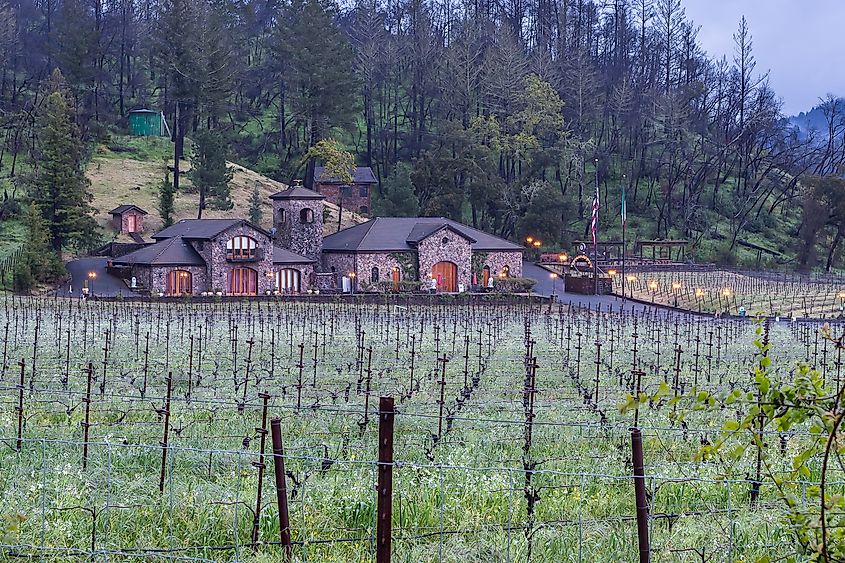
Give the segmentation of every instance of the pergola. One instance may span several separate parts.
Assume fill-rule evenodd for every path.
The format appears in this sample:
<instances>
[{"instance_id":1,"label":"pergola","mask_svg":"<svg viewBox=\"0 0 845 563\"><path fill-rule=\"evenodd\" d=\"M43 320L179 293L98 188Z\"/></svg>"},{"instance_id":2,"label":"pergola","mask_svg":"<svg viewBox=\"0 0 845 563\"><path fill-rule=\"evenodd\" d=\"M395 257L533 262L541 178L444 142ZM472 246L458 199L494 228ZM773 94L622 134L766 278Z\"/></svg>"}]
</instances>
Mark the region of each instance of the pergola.
<instances>
[{"instance_id":1,"label":"pergola","mask_svg":"<svg viewBox=\"0 0 845 563\"><path fill-rule=\"evenodd\" d=\"M621 261L623 256L624 248L622 241L612 240L614 241L598 241L597 244L598 259L601 263ZM574 243L577 249L584 245L586 249L584 253L588 255L592 255L593 247L592 241L586 241L576 240Z\"/></svg>"},{"instance_id":2,"label":"pergola","mask_svg":"<svg viewBox=\"0 0 845 563\"><path fill-rule=\"evenodd\" d=\"M642 259L646 259L647 248L651 250L651 254L650 258L653 260L663 260L683 262L686 257L686 251L689 245L689 241L685 240L637 240L635 244L635 253Z\"/></svg>"}]
</instances>

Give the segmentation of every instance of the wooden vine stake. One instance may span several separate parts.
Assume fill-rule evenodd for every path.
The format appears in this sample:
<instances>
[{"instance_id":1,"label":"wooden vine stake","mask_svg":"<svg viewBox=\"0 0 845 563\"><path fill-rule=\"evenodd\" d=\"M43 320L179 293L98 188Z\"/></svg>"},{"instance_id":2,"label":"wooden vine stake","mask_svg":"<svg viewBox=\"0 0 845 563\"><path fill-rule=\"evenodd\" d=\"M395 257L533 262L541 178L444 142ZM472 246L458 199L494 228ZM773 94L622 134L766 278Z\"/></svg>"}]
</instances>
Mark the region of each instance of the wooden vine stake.
<instances>
[{"instance_id":1,"label":"wooden vine stake","mask_svg":"<svg viewBox=\"0 0 845 563\"><path fill-rule=\"evenodd\" d=\"M377 511L378 516L377 527L376 563L390 563L391 557L392 492L393 466L394 419L395 417L393 397L381 397L379 408L379 445Z\"/></svg>"},{"instance_id":2,"label":"wooden vine stake","mask_svg":"<svg viewBox=\"0 0 845 563\"><path fill-rule=\"evenodd\" d=\"M284 455L283 442L281 430L281 419L275 416L271 421L271 428L276 492L279 515L280 527L280 541L284 549L285 557L284 561L291 561L292 555L290 527L284 459Z\"/></svg>"}]
</instances>

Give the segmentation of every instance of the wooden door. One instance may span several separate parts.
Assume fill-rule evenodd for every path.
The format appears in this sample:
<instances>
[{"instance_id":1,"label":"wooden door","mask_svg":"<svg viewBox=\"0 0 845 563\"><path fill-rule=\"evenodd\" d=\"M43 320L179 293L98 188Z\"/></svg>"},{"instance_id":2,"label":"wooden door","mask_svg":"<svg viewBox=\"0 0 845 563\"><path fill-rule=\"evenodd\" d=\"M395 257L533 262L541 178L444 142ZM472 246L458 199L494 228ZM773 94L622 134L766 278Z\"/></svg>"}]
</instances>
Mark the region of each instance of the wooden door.
<instances>
[{"instance_id":1,"label":"wooden door","mask_svg":"<svg viewBox=\"0 0 845 563\"><path fill-rule=\"evenodd\" d=\"M401 279L401 273L399 267L394 267L392 271L392 282L394 291L398 291Z\"/></svg>"},{"instance_id":2,"label":"wooden door","mask_svg":"<svg viewBox=\"0 0 845 563\"><path fill-rule=\"evenodd\" d=\"M228 293L232 295L257 295L257 272L250 268L234 268L229 272L228 283L229 281Z\"/></svg>"},{"instance_id":3,"label":"wooden door","mask_svg":"<svg viewBox=\"0 0 845 563\"><path fill-rule=\"evenodd\" d=\"M436 280L438 291L447 292L453 292L457 291L457 265L451 262L444 261L436 264L432 267L432 278Z\"/></svg>"},{"instance_id":4,"label":"wooden door","mask_svg":"<svg viewBox=\"0 0 845 563\"><path fill-rule=\"evenodd\" d=\"M480 285L484 288L487 288L488 286L489 281L490 277L490 267L488 266L484 266L483 271L482 280L482 284Z\"/></svg>"},{"instance_id":5,"label":"wooden door","mask_svg":"<svg viewBox=\"0 0 845 563\"><path fill-rule=\"evenodd\" d=\"M133 214L129 214L127 217L127 232L132 233L136 232L137 228L136 223L136 216Z\"/></svg>"},{"instance_id":6,"label":"wooden door","mask_svg":"<svg viewBox=\"0 0 845 563\"><path fill-rule=\"evenodd\" d=\"M176 270L169 272L167 282L167 294L171 296L175 296L192 293L192 275L190 272L182 270Z\"/></svg>"}]
</instances>

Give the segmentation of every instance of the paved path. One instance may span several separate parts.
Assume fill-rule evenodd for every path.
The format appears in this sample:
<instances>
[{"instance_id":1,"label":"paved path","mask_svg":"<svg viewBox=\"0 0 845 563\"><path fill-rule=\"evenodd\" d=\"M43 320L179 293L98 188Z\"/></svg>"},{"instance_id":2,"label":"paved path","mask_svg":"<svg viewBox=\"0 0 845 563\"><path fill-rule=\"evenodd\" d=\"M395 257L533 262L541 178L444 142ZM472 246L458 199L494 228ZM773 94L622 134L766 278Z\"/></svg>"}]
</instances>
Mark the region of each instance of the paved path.
<instances>
[{"instance_id":1,"label":"paved path","mask_svg":"<svg viewBox=\"0 0 845 563\"><path fill-rule=\"evenodd\" d=\"M133 294L121 279L110 274L106 268L107 258L95 257L97 258L83 258L69 262L66 267L71 277L70 283L59 287L56 292L57 297L80 297L83 282L88 276L88 272L96 272L96 277L91 285L94 297L113 297L119 295L129 296Z\"/></svg>"},{"instance_id":2,"label":"paved path","mask_svg":"<svg viewBox=\"0 0 845 563\"><path fill-rule=\"evenodd\" d=\"M584 307L601 308L602 310L618 312L623 306L625 311L661 310L665 311L665 309L628 301L623 304L622 299L618 297L603 295L599 296L591 295L583 295L565 292L562 278L553 279L549 271L530 262L523 262L523 276L537 281L534 291L539 295L546 296L555 295L558 301Z\"/></svg>"}]
</instances>

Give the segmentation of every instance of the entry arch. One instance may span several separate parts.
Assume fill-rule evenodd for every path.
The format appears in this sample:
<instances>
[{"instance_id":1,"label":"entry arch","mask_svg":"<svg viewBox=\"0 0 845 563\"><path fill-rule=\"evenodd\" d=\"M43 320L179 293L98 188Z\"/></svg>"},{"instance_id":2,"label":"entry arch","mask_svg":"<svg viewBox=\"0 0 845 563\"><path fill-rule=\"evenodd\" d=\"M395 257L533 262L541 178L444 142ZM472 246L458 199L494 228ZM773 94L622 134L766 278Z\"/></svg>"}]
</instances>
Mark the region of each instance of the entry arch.
<instances>
[{"instance_id":1,"label":"entry arch","mask_svg":"<svg viewBox=\"0 0 845 563\"><path fill-rule=\"evenodd\" d=\"M442 261L433 265L431 275L436 282L438 291L447 292L457 292L457 264L450 261Z\"/></svg>"}]
</instances>

